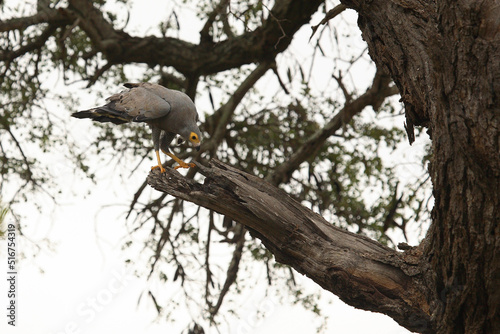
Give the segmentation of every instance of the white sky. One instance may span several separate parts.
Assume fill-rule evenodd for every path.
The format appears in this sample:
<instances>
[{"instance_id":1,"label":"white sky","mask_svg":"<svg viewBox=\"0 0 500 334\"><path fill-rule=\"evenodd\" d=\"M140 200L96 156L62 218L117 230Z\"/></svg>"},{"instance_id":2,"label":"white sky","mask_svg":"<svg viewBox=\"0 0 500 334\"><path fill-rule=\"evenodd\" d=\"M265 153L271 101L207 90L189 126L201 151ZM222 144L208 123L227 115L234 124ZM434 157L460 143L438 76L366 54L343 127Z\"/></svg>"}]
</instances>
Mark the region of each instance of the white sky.
<instances>
[{"instance_id":1,"label":"white sky","mask_svg":"<svg viewBox=\"0 0 500 334\"><path fill-rule=\"evenodd\" d=\"M125 254L120 248L127 232L124 226L124 206L130 199L149 171L150 162L145 162L125 184L108 181L115 171L113 166L98 167L98 184L93 185L87 180L82 180L72 174L74 169L65 159L55 157L54 165L66 186L57 206L48 210L48 214L40 215L26 202L25 209L27 232L34 240L47 235L56 247L52 252L42 247L42 252L35 257L23 260L18 269L17 327L7 326L5 306L0 323L0 333L39 333L43 334L98 333L180 333L185 327L187 321L181 317L175 322L155 321L156 310L146 297L138 304L139 297L149 286L144 277L136 278L124 264ZM263 287L256 287L255 290L242 292L240 319L232 319L224 328L229 333L314 333L322 321L299 306L282 305L273 297L261 298L257 292ZM355 309L346 305L329 292L323 292L322 312L329 317L327 333L409 333L387 316ZM136 1L129 25L129 32L143 32L142 23L161 21L171 2L156 0ZM75 120L70 123L77 136L89 136L92 132L90 123ZM4 278L0 282L0 305L7 305L7 282ZM183 30L181 37L197 36L200 26L193 23L189 29ZM6 268L5 241L0 241L0 268ZM305 278L300 278L311 291L319 290L316 284ZM27 240L18 244L18 250L33 247ZM300 46L293 45L293 51L300 52ZM182 15L193 15L188 11L182 11ZM309 33L308 29L302 36L307 39ZM169 291L174 297L179 291ZM409 155L416 148L408 148ZM206 333L217 333L215 329ZM91 195L84 195L91 189ZM91 98L86 103L94 103ZM183 17L181 24L187 20Z\"/></svg>"}]
</instances>

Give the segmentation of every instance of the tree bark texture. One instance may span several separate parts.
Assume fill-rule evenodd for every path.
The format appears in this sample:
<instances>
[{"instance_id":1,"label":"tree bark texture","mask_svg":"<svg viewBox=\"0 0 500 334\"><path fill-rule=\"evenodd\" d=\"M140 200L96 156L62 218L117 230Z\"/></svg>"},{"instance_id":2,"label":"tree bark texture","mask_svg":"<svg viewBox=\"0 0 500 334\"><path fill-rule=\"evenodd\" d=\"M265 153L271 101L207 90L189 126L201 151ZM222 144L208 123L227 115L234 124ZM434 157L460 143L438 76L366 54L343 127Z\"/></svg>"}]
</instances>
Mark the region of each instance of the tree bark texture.
<instances>
[{"instance_id":1,"label":"tree bark texture","mask_svg":"<svg viewBox=\"0 0 500 334\"><path fill-rule=\"evenodd\" d=\"M500 6L497 1L341 1L359 13L359 25L368 44L371 56L380 65L386 66L399 89L406 108L407 128L411 142L413 138L413 125L427 126L432 139L433 158L430 168L435 200L432 225L428 233L424 256L431 265L430 293L429 298L432 311L431 318L435 331L441 333L500 333L500 200L499 196L500 184Z\"/></svg>"},{"instance_id":2,"label":"tree bark texture","mask_svg":"<svg viewBox=\"0 0 500 334\"><path fill-rule=\"evenodd\" d=\"M419 265L419 250L415 249L403 254L370 239L335 227L320 216L300 204L280 189L259 178L233 168L213 159L210 169L198 163L197 164L205 178L202 184L184 177L172 168L163 174L152 170L147 181L155 189L192 202L225 215L242 224L255 236L257 236L274 255L277 261L290 265L299 272L309 277L325 289L332 292L349 304L361 308L387 314L403 326L414 331L427 332L430 327L429 308L426 297L426 288L421 274L423 266Z\"/></svg>"}]
</instances>

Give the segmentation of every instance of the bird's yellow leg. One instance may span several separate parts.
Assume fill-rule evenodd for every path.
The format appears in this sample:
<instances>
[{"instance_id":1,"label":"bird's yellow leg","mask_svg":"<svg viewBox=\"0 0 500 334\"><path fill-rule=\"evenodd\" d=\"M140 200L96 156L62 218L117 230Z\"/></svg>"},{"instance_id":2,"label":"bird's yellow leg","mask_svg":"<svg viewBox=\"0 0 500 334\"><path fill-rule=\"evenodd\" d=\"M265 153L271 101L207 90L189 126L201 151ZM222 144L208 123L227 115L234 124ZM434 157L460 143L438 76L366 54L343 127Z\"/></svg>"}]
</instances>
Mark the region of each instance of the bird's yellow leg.
<instances>
[{"instance_id":1,"label":"bird's yellow leg","mask_svg":"<svg viewBox=\"0 0 500 334\"><path fill-rule=\"evenodd\" d=\"M160 172L163 173L166 171L165 168L163 168L160 157L159 152L160 151L155 151L158 163L158 165L151 167L152 170L158 168L160 168Z\"/></svg>"},{"instance_id":2,"label":"bird's yellow leg","mask_svg":"<svg viewBox=\"0 0 500 334\"><path fill-rule=\"evenodd\" d=\"M162 151L164 152L164 153L176 161L179 165L180 166L176 166L175 169L182 168L187 168L193 167L197 166L193 163L186 163L174 155L174 154L167 152Z\"/></svg>"}]
</instances>

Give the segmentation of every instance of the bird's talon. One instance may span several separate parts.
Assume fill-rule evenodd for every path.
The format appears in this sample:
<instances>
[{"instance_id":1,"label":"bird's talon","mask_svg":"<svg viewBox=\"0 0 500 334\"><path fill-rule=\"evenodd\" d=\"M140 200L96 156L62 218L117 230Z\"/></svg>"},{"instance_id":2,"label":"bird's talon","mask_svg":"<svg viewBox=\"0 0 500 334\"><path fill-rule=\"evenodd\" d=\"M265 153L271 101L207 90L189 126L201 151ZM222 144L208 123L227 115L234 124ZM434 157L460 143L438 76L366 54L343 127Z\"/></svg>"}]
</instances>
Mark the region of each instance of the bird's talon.
<instances>
[{"instance_id":1,"label":"bird's talon","mask_svg":"<svg viewBox=\"0 0 500 334\"><path fill-rule=\"evenodd\" d=\"M184 168L193 168L197 166L193 163L179 163L179 165L175 167L175 169Z\"/></svg>"},{"instance_id":2,"label":"bird's talon","mask_svg":"<svg viewBox=\"0 0 500 334\"><path fill-rule=\"evenodd\" d=\"M167 172L166 171L165 167L164 169L163 166L159 165L157 165L152 167L151 166L151 170L153 170L159 168L160 168L160 172L163 173Z\"/></svg>"}]
</instances>

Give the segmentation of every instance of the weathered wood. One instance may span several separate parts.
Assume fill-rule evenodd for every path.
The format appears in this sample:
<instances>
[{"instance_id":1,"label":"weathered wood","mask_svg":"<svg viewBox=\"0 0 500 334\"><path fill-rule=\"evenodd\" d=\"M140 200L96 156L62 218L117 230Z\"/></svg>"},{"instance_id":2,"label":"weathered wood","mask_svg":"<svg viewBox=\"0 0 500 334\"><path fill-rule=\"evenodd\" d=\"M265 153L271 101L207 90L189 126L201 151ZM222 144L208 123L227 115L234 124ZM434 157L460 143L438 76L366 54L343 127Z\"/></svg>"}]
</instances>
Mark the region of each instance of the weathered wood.
<instances>
[{"instance_id":1,"label":"weathered wood","mask_svg":"<svg viewBox=\"0 0 500 334\"><path fill-rule=\"evenodd\" d=\"M433 182L435 203L432 215L433 220L427 236L425 254L432 269L428 278L429 298L432 310L431 321L437 333L500 333L500 103L500 6L496 0L425 1L413 0L341 0L344 4L358 12L360 28L369 47L370 55L379 66L385 66L401 92L411 141L413 124L427 127L432 139L432 154L430 173Z\"/></svg>"},{"instance_id":2,"label":"weathered wood","mask_svg":"<svg viewBox=\"0 0 500 334\"><path fill-rule=\"evenodd\" d=\"M290 265L301 273L309 277L325 289L337 295L348 304L368 310L385 313L410 330L421 332L430 332L429 317L429 307L422 292L425 288L420 278L421 271L425 269L419 262L418 250L407 254L400 253L366 237L354 234L335 227L320 216L303 206L280 189L259 178L241 171L213 159L210 168L197 164L205 178L203 184L186 178L171 168L164 175L152 170L148 178L148 183L155 189L197 204L225 215L244 225L271 251L279 262Z\"/></svg>"}]
</instances>

